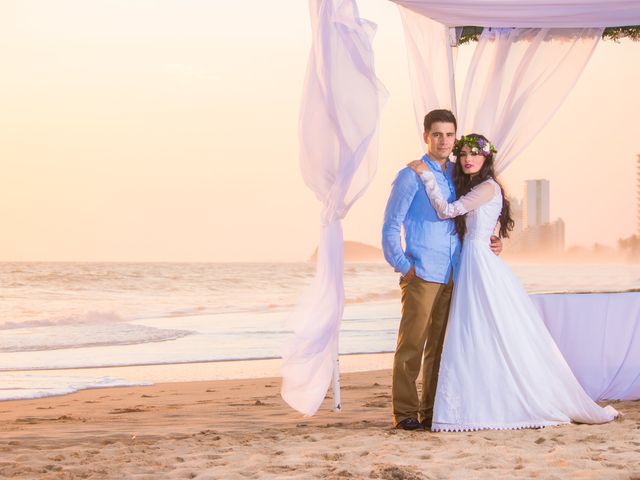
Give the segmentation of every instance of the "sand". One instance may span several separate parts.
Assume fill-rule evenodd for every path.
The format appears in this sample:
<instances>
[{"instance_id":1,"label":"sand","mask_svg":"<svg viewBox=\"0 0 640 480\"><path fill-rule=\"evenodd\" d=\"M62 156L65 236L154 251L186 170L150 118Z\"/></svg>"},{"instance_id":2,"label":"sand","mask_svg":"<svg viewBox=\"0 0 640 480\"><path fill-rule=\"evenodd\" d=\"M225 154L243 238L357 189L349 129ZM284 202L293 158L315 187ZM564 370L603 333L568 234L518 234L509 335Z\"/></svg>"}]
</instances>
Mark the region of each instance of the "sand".
<instances>
[{"instance_id":1,"label":"sand","mask_svg":"<svg viewBox=\"0 0 640 480\"><path fill-rule=\"evenodd\" d=\"M342 378L343 412L332 412L330 397L315 417L305 418L288 407L279 397L279 379L272 378L164 383L146 387L88 390L69 395L33 400L0 402L0 478L43 479L306 479L504 479L519 478L558 479L640 479L640 401L614 403L624 416L609 425L567 425L536 430L490 431L455 433L407 432L392 429L390 410L390 370L344 374Z\"/></svg>"}]
</instances>

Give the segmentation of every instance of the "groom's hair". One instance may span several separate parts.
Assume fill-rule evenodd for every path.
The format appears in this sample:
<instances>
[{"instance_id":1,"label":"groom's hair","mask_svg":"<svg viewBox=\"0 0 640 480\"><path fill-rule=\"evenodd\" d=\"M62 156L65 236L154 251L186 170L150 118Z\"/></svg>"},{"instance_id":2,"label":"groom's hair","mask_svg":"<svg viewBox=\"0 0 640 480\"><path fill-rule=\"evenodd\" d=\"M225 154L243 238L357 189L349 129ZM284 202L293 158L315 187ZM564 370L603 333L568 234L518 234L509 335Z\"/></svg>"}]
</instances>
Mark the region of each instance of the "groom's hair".
<instances>
[{"instance_id":1,"label":"groom's hair","mask_svg":"<svg viewBox=\"0 0 640 480\"><path fill-rule=\"evenodd\" d=\"M450 110L442 109L437 109L429 112L424 118L424 131L429 133L432 124L436 122L440 122L453 123L456 130L457 130L457 123L456 119L454 115Z\"/></svg>"}]
</instances>

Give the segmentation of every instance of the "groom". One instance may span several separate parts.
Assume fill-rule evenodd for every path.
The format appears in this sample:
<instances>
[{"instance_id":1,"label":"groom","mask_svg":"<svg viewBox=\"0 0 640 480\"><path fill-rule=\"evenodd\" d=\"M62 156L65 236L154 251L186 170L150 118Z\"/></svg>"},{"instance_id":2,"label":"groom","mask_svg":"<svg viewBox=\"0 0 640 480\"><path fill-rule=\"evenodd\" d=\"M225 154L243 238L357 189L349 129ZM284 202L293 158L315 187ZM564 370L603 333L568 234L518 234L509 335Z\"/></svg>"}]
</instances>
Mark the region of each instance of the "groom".
<instances>
[{"instance_id":1,"label":"groom","mask_svg":"<svg viewBox=\"0 0 640 480\"><path fill-rule=\"evenodd\" d=\"M452 219L441 220L431 205L419 177L409 168L404 168L397 175L386 207L382 235L382 246L386 260L402 275L400 279L402 313L393 365L392 399L395 428L409 430L431 429L440 360L453 288L453 278L457 268L461 245ZM450 110L433 110L424 117L424 138L428 153L421 158L429 166L444 197L451 203L456 199L453 177L454 165L448 160L456 140L457 121ZM498 238L493 236L491 247L497 255L503 246ZM423 385L419 398L416 383L421 365ZM402 249L401 234L403 226L406 248Z\"/></svg>"}]
</instances>

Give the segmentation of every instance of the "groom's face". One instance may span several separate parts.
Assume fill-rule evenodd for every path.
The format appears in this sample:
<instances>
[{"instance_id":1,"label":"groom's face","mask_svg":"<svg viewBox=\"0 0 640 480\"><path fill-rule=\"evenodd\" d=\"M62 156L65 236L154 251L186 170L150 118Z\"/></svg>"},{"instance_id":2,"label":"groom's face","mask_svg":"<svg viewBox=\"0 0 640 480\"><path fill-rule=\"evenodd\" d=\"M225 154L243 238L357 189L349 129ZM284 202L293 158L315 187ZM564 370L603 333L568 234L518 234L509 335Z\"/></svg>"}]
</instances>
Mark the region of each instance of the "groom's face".
<instances>
[{"instance_id":1,"label":"groom's face","mask_svg":"<svg viewBox=\"0 0 640 480\"><path fill-rule=\"evenodd\" d=\"M456 130L454 124L449 122L434 122L431 126L428 132L424 132L424 139L427 145L428 151L428 156L433 160L441 162L446 160L452 152L455 143L456 135Z\"/></svg>"}]
</instances>

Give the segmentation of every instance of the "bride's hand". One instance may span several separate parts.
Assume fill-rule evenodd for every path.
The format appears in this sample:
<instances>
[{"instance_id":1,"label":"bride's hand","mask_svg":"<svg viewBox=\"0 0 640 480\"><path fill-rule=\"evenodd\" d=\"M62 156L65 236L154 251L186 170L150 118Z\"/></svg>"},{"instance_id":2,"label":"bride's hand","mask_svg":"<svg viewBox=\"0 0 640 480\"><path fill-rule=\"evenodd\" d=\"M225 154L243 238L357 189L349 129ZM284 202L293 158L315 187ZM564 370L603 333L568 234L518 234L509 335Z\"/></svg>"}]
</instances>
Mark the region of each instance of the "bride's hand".
<instances>
[{"instance_id":1,"label":"bride's hand","mask_svg":"<svg viewBox=\"0 0 640 480\"><path fill-rule=\"evenodd\" d=\"M419 175L423 172L429 170L429 167L421 160L415 160L411 162L406 165Z\"/></svg>"}]
</instances>

